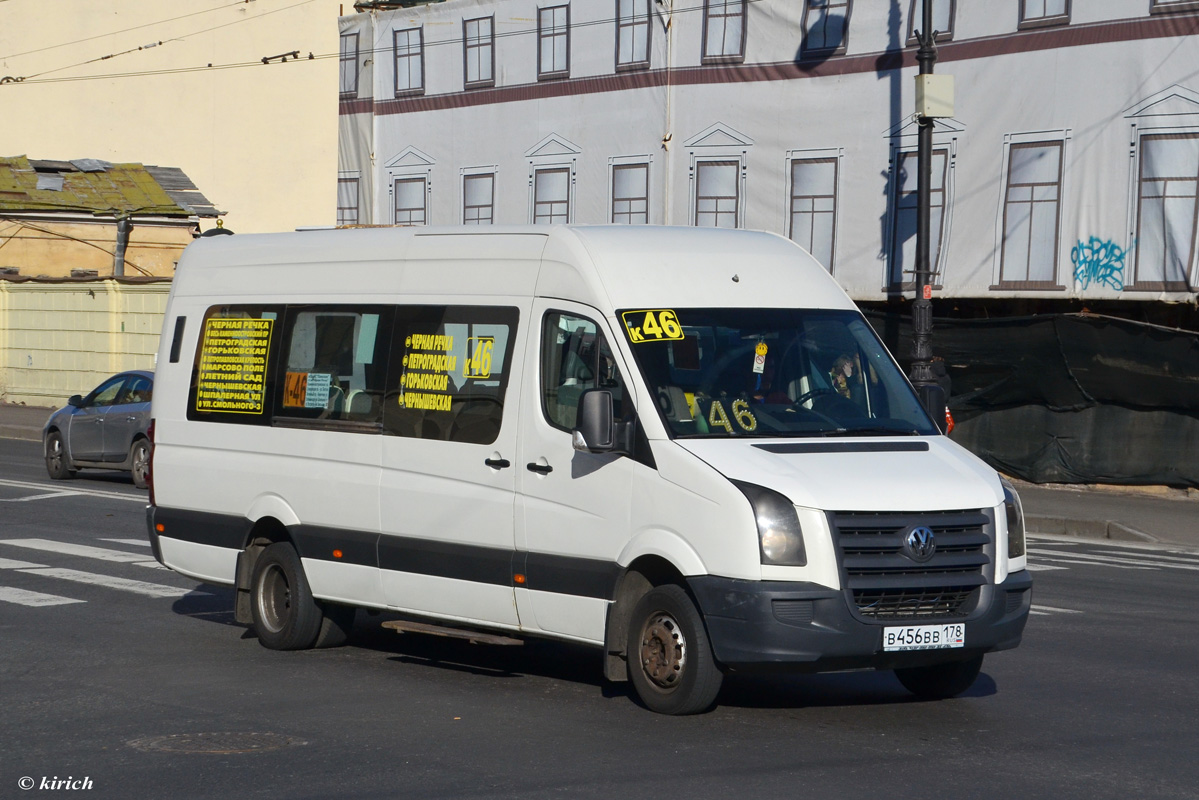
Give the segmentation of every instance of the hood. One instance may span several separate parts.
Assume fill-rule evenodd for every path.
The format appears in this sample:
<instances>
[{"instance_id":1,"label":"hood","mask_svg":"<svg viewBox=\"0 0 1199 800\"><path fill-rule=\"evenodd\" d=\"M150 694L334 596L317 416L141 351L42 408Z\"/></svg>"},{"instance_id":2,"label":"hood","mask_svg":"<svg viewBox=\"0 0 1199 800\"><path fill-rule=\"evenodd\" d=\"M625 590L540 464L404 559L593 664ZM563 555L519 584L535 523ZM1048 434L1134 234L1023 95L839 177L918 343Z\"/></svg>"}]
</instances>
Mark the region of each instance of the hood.
<instances>
[{"instance_id":1,"label":"hood","mask_svg":"<svg viewBox=\"0 0 1199 800\"><path fill-rule=\"evenodd\" d=\"M991 508L1004 502L998 474L978 458L944 436L935 437L795 439L682 439L675 442L732 480L754 483L782 493L796 505L830 511L923 511Z\"/></svg>"}]
</instances>

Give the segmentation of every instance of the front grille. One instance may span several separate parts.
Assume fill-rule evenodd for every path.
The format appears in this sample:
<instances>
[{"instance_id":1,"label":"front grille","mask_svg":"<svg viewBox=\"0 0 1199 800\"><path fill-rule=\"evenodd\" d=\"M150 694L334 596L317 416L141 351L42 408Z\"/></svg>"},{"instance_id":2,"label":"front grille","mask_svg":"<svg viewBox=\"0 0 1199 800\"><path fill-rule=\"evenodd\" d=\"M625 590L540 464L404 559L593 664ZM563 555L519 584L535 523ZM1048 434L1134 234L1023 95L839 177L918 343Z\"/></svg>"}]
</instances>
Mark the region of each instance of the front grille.
<instances>
[{"instance_id":1,"label":"front grille","mask_svg":"<svg viewBox=\"0 0 1199 800\"><path fill-rule=\"evenodd\" d=\"M985 510L921 514L856 512L834 514L834 523L846 588L858 614L867 619L882 621L963 618L976 606L981 589L987 582L991 559L994 525ZM925 526L933 531L936 548L931 558L923 563L908 554L904 546L905 537L915 526Z\"/></svg>"}]
</instances>

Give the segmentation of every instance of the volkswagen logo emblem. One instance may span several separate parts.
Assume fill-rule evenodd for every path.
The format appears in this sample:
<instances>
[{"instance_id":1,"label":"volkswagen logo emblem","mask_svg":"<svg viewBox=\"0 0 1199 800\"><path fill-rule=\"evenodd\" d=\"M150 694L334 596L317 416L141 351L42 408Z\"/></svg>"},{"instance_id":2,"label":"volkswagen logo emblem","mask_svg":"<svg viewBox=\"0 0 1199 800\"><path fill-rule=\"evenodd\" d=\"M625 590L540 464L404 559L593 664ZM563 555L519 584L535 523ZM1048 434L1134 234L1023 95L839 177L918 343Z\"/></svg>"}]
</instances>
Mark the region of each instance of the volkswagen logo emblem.
<instances>
[{"instance_id":1,"label":"volkswagen logo emblem","mask_svg":"<svg viewBox=\"0 0 1199 800\"><path fill-rule=\"evenodd\" d=\"M904 540L904 550L908 557L917 562L923 563L928 561L934 556L936 549L934 532L929 527L919 526L909 530Z\"/></svg>"}]
</instances>

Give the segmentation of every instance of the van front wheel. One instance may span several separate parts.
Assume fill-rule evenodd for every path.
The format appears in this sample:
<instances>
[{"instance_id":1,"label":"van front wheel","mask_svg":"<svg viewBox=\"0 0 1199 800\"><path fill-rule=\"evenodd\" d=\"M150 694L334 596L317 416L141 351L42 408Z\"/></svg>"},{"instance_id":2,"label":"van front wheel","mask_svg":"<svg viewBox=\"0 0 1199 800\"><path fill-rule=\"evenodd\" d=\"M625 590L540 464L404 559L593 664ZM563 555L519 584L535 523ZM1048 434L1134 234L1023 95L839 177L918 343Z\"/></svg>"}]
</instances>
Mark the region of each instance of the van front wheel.
<instances>
[{"instance_id":1,"label":"van front wheel","mask_svg":"<svg viewBox=\"0 0 1199 800\"><path fill-rule=\"evenodd\" d=\"M298 555L290 544L283 542L269 545L260 555L255 565L252 581L252 601L251 606L254 628L262 645L272 650L298 650L312 647L321 631L322 613L310 590Z\"/></svg>"},{"instance_id":2,"label":"van front wheel","mask_svg":"<svg viewBox=\"0 0 1199 800\"><path fill-rule=\"evenodd\" d=\"M723 676L715 661L703 623L694 605L684 590L676 585L664 585L651 590L636 603L630 622L627 654L629 675L637 694L649 709L662 714L683 715L706 711L712 706L721 687Z\"/></svg>"}]
</instances>

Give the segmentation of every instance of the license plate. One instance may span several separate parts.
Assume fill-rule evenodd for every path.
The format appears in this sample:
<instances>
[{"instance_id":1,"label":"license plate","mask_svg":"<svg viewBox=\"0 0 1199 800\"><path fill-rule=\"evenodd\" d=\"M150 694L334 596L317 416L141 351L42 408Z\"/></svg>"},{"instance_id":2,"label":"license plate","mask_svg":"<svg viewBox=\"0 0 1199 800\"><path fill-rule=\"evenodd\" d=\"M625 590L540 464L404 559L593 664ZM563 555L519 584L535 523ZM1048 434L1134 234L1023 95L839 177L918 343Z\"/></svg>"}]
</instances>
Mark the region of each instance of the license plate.
<instances>
[{"instance_id":1,"label":"license plate","mask_svg":"<svg viewBox=\"0 0 1199 800\"><path fill-rule=\"evenodd\" d=\"M883 631L883 650L888 652L901 651L955 648L964 648L965 627L963 623L936 625L886 627Z\"/></svg>"}]
</instances>

